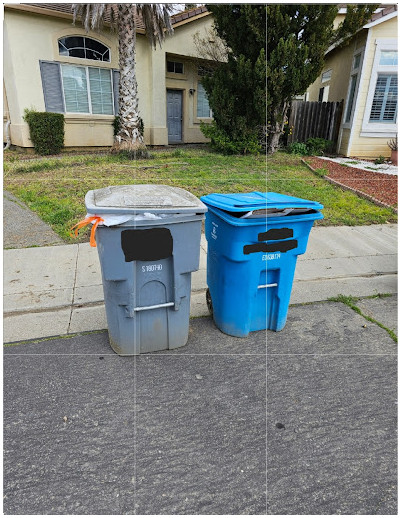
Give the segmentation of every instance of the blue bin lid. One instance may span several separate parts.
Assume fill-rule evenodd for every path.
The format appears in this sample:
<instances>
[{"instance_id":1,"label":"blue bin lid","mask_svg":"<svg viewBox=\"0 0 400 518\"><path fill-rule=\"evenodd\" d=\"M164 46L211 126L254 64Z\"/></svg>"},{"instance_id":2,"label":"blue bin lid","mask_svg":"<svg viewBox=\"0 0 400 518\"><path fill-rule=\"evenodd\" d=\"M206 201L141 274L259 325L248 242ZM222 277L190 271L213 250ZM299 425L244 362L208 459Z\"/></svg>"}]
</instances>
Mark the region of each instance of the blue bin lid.
<instances>
[{"instance_id":1,"label":"blue bin lid","mask_svg":"<svg viewBox=\"0 0 400 518\"><path fill-rule=\"evenodd\" d=\"M268 208L283 209L296 208L313 209L318 210L323 209L323 205L318 202L295 197L281 194L273 192L267 192L267 204Z\"/></svg>"},{"instance_id":2,"label":"blue bin lid","mask_svg":"<svg viewBox=\"0 0 400 518\"><path fill-rule=\"evenodd\" d=\"M221 194L215 193L201 197L201 199L206 205L218 208L230 212L245 212L268 208L282 209L293 208L314 209L318 210L324 208L320 203L295 197L272 192L259 192L255 191L250 193L226 194Z\"/></svg>"},{"instance_id":3,"label":"blue bin lid","mask_svg":"<svg viewBox=\"0 0 400 518\"><path fill-rule=\"evenodd\" d=\"M259 192L254 192L249 193L227 194L222 194L214 193L201 197L201 200L207 205L231 212L246 212L266 208L267 193Z\"/></svg>"}]
</instances>

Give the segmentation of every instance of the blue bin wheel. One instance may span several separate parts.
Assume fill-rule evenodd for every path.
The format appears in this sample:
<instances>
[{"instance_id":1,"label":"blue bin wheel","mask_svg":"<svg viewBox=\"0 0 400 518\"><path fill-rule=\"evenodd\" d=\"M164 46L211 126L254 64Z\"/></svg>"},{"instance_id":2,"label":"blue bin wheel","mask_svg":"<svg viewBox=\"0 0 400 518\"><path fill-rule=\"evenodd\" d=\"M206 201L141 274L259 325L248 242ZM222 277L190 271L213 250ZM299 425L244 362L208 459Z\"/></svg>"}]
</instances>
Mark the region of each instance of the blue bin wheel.
<instances>
[{"instance_id":1,"label":"blue bin wheel","mask_svg":"<svg viewBox=\"0 0 400 518\"><path fill-rule=\"evenodd\" d=\"M210 292L210 291L207 287L206 294L206 300L208 309L211 316L213 315L213 307L212 300Z\"/></svg>"}]
</instances>

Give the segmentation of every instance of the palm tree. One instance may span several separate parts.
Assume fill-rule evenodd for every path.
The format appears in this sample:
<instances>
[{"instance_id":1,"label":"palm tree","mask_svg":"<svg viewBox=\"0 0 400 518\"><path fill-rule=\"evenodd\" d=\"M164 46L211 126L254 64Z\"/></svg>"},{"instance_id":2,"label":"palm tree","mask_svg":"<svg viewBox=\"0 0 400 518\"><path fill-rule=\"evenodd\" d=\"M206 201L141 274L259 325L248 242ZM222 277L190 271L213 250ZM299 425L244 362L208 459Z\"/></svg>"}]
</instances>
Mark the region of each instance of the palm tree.
<instances>
[{"instance_id":1,"label":"palm tree","mask_svg":"<svg viewBox=\"0 0 400 518\"><path fill-rule=\"evenodd\" d=\"M85 30L100 30L107 16L117 29L119 44L119 65L120 71L119 94L119 130L112 150L117 152L124 151L136 158L146 153L142 131L138 105L138 92L136 74L136 24L138 17L142 18L147 36L151 45L156 48L157 41L161 45L165 38L166 32L171 35L173 31L170 16L171 6L167 4L101 4L71 4L75 22L77 17L81 18Z\"/></svg>"}]
</instances>

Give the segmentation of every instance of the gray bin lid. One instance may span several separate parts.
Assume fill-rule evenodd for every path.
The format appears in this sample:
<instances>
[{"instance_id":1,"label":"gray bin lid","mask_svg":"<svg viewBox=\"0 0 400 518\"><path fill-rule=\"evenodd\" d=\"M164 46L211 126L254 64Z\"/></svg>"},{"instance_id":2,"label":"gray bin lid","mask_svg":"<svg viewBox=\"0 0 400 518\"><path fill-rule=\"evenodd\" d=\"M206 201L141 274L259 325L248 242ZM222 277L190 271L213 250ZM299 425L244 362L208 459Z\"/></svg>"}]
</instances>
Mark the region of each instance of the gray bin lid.
<instances>
[{"instance_id":1,"label":"gray bin lid","mask_svg":"<svg viewBox=\"0 0 400 518\"><path fill-rule=\"evenodd\" d=\"M207 211L207 207L195 196L189 192L181 188L164 185L142 184L136 185L111 186L96 190L92 190L87 193L85 197L85 203L88 214L141 214L146 212L155 214L178 213L182 214L189 213L203 213Z\"/></svg>"}]
</instances>

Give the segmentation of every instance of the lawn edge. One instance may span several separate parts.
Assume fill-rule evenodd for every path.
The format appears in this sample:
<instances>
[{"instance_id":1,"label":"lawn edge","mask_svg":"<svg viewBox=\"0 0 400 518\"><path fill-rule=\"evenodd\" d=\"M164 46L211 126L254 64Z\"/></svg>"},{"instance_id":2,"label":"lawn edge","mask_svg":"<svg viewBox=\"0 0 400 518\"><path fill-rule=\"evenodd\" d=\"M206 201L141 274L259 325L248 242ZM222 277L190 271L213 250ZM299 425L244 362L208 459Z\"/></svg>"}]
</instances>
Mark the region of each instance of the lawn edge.
<instances>
[{"instance_id":1,"label":"lawn edge","mask_svg":"<svg viewBox=\"0 0 400 518\"><path fill-rule=\"evenodd\" d=\"M330 183L339 187L344 190L350 191L359 196L370 201L376 205L392 210L396 214L398 214L398 209L375 198L357 189L350 187L335 180L326 175L323 178ZM315 169L303 159L300 161L307 167L315 174L320 177Z\"/></svg>"}]
</instances>

